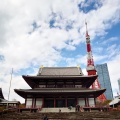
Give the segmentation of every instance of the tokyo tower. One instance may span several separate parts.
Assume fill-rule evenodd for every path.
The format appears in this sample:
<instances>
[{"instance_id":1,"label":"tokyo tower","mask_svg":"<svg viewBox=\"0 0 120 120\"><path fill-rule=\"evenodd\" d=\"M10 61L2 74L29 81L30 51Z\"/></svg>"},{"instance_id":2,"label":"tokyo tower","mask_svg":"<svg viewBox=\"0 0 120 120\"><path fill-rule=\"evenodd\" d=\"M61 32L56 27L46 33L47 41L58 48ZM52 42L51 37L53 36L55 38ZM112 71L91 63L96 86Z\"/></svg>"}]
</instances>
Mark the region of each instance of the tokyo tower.
<instances>
[{"instance_id":1,"label":"tokyo tower","mask_svg":"<svg viewBox=\"0 0 120 120\"><path fill-rule=\"evenodd\" d=\"M95 70L94 62L92 54L91 46L90 41L90 37L88 33L87 26L87 22L85 22L86 26L86 39L87 53L87 71L88 75L96 75L97 73L96 68ZM94 89L100 89L100 85L98 81L98 80L97 78L93 84L92 84L91 88ZM104 94L103 94L99 96L98 99L98 100L102 102L106 100L106 98Z\"/></svg>"}]
</instances>

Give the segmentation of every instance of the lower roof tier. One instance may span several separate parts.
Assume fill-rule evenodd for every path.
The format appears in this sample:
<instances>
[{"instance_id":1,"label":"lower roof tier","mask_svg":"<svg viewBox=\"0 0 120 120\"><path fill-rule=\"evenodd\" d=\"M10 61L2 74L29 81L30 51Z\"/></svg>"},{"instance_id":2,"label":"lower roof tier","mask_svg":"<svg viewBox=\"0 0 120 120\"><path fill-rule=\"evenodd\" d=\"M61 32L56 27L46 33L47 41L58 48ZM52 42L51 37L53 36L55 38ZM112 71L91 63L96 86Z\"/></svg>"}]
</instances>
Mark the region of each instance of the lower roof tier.
<instances>
[{"instance_id":1,"label":"lower roof tier","mask_svg":"<svg viewBox=\"0 0 120 120\"><path fill-rule=\"evenodd\" d=\"M33 97L37 97L35 98L40 97L52 97L63 96L67 96L82 97L95 97L95 98L99 96L104 93L106 89L93 89L77 88L41 88L37 89L14 89L15 92L19 95L24 98Z\"/></svg>"}]
</instances>

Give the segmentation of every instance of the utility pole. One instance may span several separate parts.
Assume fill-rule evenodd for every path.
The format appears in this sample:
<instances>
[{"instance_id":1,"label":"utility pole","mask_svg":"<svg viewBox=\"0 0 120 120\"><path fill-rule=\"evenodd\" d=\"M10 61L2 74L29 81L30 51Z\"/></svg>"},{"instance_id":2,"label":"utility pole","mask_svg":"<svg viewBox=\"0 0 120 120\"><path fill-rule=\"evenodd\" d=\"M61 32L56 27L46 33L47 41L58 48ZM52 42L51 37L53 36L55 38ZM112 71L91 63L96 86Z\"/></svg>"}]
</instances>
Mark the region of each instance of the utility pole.
<instances>
[{"instance_id":1,"label":"utility pole","mask_svg":"<svg viewBox=\"0 0 120 120\"><path fill-rule=\"evenodd\" d=\"M10 81L9 90L8 97L7 108L8 108L9 97L10 95L11 84L13 71L13 68L12 68Z\"/></svg>"}]
</instances>

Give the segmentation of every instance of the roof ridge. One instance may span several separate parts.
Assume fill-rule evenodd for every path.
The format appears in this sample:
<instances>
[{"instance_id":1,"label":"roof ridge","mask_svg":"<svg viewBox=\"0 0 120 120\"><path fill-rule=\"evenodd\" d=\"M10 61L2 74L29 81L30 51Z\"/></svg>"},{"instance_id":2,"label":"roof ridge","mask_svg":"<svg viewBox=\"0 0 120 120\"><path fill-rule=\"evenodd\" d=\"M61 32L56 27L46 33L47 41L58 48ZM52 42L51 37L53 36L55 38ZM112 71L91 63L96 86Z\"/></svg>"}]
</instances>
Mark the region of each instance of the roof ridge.
<instances>
[{"instance_id":1,"label":"roof ridge","mask_svg":"<svg viewBox=\"0 0 120 120\"><path fill-rule=\"evenodd\" d=\"M76 67L45 67L42 69L47 68L56 68L54 69L59 68L78 68Z\"/></svg>"}]
</instances>

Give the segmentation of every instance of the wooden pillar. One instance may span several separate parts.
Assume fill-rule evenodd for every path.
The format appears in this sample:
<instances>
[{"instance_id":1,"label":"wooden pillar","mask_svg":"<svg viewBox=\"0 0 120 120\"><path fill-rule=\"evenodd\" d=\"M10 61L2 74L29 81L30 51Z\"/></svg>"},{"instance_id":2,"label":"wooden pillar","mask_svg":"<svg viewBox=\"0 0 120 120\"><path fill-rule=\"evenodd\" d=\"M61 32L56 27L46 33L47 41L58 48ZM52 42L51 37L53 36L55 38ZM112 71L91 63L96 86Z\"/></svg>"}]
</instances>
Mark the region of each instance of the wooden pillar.
<instances>
[{"instance_id":1,"label":"wooden pillar","mask_svg":"<svg viewBox=\"0 0 120 120\"><path fill-rule=\"evenodd\" d=\"M86 103L87 107L89 107L89 103L88 96L86 99Z\"/></svg>"},{"instance_id":2,"label":"wooden pillar","mask_svg":"<svg viewBox=\"0 0 120 120\"><path fill-rule=\"evenodd\" d=\"M95 106L96 108L96 98L94 96L94 100Z\"/></svg>"},{"instance_id":3,"label":"wooden pillar","mask_svg":"<svg viewBox=\"0 0 120 120\"><path fill-rule=\"evenodd\" d=\"M34 108L34 98L32 98L32 104L31 108Z\"/></svg>"},{"instance_id":4,"label":"wooden pillar","mask_svg":"<svg viewBox=\"0 0 120 120\"><path fill-rule=\"evenodd\" d=\"M87 107L87 98L85 96L85 107Z\"/></svg>"},{"instance_id":5,"label":"wooden pillar","mask_svg":"<svg viewBox=\"0 0 120 120\"><path fill-rule=\"evenodd\" d=\"M35 99L34 104L34 108L36 108L36 96L35 98L34 101Z\"/></svg>"},{"instance_id":6,"label":"wooden pillar","mask_svg":"<svg viewBox=\"0 0 120 120\"><path fill-rule=\"evenodd\" d=\"M87 98L88 108L89 106L89 98Z\"/></svg>"},{"instance_id":7,"label":"wooden pillar","mask_svg":"<svg viewBox=\"0 0 120 120\"><path fill-rule=\"evenodd\" d=\"M65 97L65 105L67 108L67 97Z\"/></svg>"},{"instance_id":8,"label":"wooden pillar","mask_svg":"<svg viewBox=\"0 0 120 120\"><path fill-rule=\"evenodd\" d=\"M44 96L42 99L42 109L44 106Z\"/></svg>"},{"instance_id":9,"label":"wooden pillar","mask_svg":"<svg viewBox=\"0 0 120 120\"><path fill-rule=\"evenodd\" d=\"M78 103L78 97L76 97L76 106Z\"/></svg>"},{"instance_id":10,"label":"wooden pillar","mask_svg":"<svg viewBox=\"0 0 120 120\"><path fill-rule=\"evenodd\" d=\"M26 99L25 97L25 109L26 107L27 97Z\"/></svg>"},{"instance_id":11,"label":"wooden pillar","mask_svg":"<svg viewBox=\"0 0 120 120\"><path fill-rule=\"evenodd\" d=\"M54 109L56 106L56 98L54 98Z\"/></svg>"}]
</instances>

